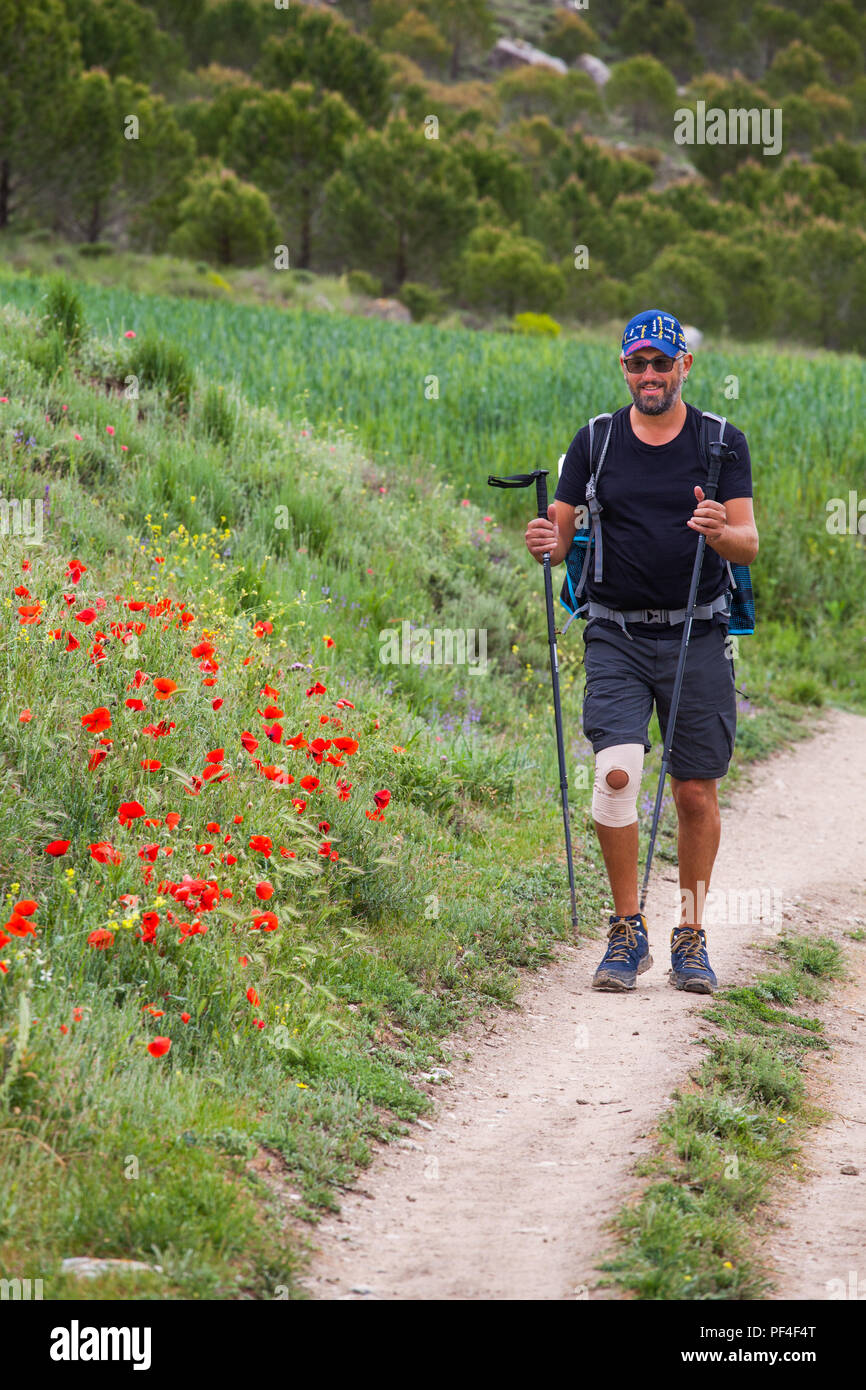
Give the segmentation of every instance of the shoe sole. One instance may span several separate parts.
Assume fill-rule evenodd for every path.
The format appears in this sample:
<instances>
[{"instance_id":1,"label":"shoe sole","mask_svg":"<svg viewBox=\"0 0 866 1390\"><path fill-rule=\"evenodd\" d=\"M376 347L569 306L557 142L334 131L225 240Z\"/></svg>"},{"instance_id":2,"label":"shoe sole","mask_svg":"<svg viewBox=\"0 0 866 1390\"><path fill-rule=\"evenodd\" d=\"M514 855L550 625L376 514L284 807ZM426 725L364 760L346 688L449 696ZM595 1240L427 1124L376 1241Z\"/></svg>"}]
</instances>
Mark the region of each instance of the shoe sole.
<instances>
[{"instance_id":1,"label":"shoe sole","mask_svg":"<svg viewBox=\"0 0 866 1390\"><path fill-rule=\"evenodd\" d=\"M676 989L691 992L706 994L712 994L718 985L713 986L709 982L697 979L693 979L681 981L676 978L673 970L669 970L668 975L669 981Z\"/></svg>"},{"instance_id":2,"label":"shoe sole","mask_svg":"<svg viewBox=\"0 0 866 1390\"><path fill-rule=\"evenodd\" d=\"M636 980L628 985L620 977L612 975L605 975L598 977L593 977L592 988L608 992L628 992L636 988ZM637 975L643 973L653 965L653 959L650 953L637 967Z\"/></svg>"}]
</instances>

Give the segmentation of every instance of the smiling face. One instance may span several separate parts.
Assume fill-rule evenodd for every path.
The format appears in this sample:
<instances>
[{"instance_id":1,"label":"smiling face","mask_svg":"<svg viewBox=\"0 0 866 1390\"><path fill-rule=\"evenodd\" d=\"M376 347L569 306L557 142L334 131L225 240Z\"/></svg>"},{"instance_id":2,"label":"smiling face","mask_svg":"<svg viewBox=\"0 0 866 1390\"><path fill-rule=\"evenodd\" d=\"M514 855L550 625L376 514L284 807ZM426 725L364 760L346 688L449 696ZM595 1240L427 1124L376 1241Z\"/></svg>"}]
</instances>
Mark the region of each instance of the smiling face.
<instances>
[{"instance_id":1,"label":"smiling face","mask_svg":"<svg viewBox=\"0 0 866 1390\"><path fill-rule=\"evenodd\" d=\"M679 401L681 389L694 359L692 354L688 353L676 359L671 372L658 372L652 365L656 358L661 358L668 355L650 347L635 350L630 356L641 359L647 364L642 374L632 374L626 370L624 356L620 358L621 368L636 409L643 415L659 415L673 409Z\"/></svg>"}]
</instances>

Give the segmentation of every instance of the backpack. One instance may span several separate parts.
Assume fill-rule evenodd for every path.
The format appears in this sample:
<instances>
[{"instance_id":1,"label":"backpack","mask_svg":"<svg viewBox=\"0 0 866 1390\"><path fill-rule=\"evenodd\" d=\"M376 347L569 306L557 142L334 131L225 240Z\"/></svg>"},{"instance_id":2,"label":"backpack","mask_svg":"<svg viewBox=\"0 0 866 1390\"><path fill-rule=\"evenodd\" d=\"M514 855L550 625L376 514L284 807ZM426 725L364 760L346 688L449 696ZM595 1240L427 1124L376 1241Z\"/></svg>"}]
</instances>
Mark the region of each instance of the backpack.
<instances>
[{"instance_id":1,"label":"backpack","mask_svg":"<svg viewBox=\"0 0 866 1390\"><path fill-rule=\"evenodd\" d=\"M600 517L603 509L597 498L597 486L612 432L612 414L605 412L589 419L590 476L586 489L588 524L578 528L566 558L566 571L559 598L570 615L562 631L566 631L573 618L581 615L589 600L579 603L587 579L590 563L594 560L593 579L597 583L602 579L603 549ZM755 629L755 607L749 566L726 562L730 581L729 635L752 635ZM709 467L711 441L724 446L725 418L705 410L702 414L700 442L702 456ZM607 424L597 463L594 463L596 426L605 420ZM714 420L719 425L716 440L712 439ZM560 475L565 456L559 458Z\"/></svg>"}]
</instances>

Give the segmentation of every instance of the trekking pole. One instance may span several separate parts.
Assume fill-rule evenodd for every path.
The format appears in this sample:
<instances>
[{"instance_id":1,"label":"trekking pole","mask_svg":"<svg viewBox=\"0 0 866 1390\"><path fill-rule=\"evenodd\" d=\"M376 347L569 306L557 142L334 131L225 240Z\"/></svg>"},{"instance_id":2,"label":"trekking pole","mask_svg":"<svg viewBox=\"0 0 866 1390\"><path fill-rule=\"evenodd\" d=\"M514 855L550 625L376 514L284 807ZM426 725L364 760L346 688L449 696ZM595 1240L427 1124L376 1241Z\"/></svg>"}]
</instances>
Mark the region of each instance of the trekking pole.
<instances>
[{"instance_id":1,"label":"trekking pole","mask_svg":"<svg viewBox=\"0 0 866 1390\"><path fill-rule=\"evenodd\" d=\"M698 586L705 548L706 535L699 534L692 575L683 634L676 673L653 816L649 846L639 906L639 912L643 913L645 903L665 781L670 757L683 678L686 656L691 630ZM711 455L706 484L704 490L706 499L715 500L724 446L718 441L712 441L709 446Z\"/></svg>"},{"instance_id":2,"label":"trekking pole","mask_svg":"<svg viewBox=\"0 0 866 1390\"><path fill-rule=\"evenodd\" d=\"M568 806L566 769L562 726L550 557L550 552L544 551L543 559L548 632L556 729L560 781L570 892L572 928L578 930L573 861ZM538 517L547 521L548 517L547 485L546 480L548 470L535 469L532 473L513 475L503 478L488 476L488 485L511 488L530 487L534 481L536 487Z\"/></svg>"}]
</instances>

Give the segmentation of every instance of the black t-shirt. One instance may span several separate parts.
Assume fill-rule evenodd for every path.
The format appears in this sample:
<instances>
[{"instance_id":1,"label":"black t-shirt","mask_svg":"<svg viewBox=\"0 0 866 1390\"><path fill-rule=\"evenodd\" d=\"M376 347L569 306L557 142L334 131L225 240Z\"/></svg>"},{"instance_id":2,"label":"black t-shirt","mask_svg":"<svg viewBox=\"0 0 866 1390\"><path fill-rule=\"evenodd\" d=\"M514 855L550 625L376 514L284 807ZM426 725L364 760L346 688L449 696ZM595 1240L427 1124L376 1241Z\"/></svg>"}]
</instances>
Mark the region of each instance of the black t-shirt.
<instances>
[{"instance_id":1,"label":"black t-shirt","mask_svg":"<svg viewBox=\"0 0 866 1390\"><path fill-rule=\"evenodd\" d=\"M615 609L660 608L686 608L699 533L686 524L697 505L693 486L706 487L707 469L700 452L701 411L686 402L687 418L678 436L663 445L650 445L637 438L630 423L630 405L613 413L610 441L597 486L603 543L603 576L598 586L593 582L594 560L590 562L582 603L588 597ZM555 495L556 501L585 506L589 466L589 428L585 424L573 439L564 458ZM716 500L724 503L732 498L752 497L751 461L745 434L727 422L723 441L736 451L736 459L722 464ZM730 587L726 563L713 548L706 544L696 602L709 603ZM682 639L683 625L628 623L630 633ZM596 468L607 422L601 420L595 427L594 451ZM713 620L695 620L692 631L695 636L726 619L716 614ZM611 619L596 619L608 627L620 626Z\"/></svg>"}]
</instances>

